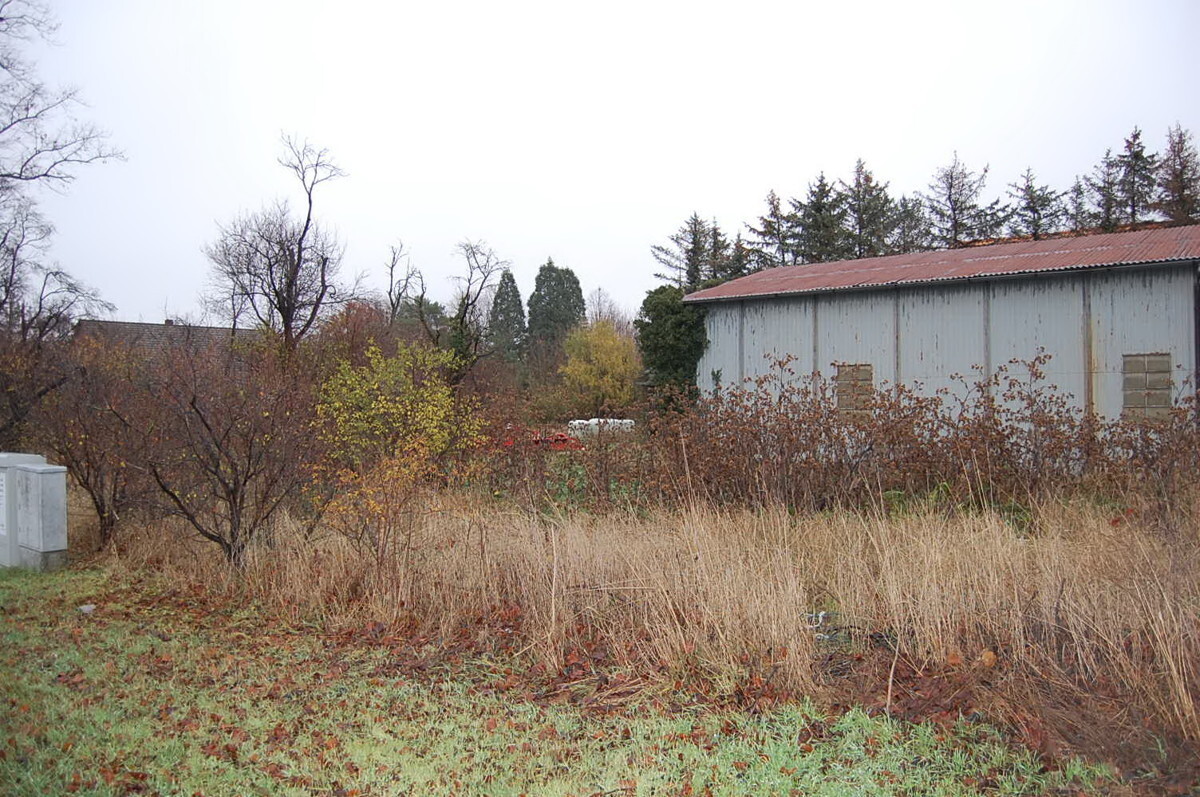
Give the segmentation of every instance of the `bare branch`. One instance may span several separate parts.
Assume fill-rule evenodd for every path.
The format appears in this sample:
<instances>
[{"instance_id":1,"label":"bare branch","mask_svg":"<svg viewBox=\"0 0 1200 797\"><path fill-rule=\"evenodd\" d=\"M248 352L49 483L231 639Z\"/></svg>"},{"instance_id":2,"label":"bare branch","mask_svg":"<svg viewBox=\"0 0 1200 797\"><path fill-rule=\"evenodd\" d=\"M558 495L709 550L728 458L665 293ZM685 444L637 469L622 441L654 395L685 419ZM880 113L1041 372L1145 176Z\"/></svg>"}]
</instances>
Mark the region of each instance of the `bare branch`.
<instances>
[{"instance_id":1,"label":"bare branch","mask_svg":"<svg viewBox=\"0 0 1200 797\"><path fill-rule=\"evenodd\" d=\"M314 189L318 185L343 174L329 159L328 152L284 138L286 153L278 162L296 175L305 194L304 218L297 221L285 200L256 213L247 214L220 228L219 240L204 249L213 266L217 287L215 299L221 308L228 307L235 319L242 314L252 315L258 324L281 334L286 349L290 350L331 310L355 297L356 288L346 288L337 279L345 249L334 234L324 229L314 218Z\"/></svg>"},{"instance_id":2,"label":"bare branch","mask_svg":"<svg viewBox=\"0 0 1200 797\"><path fill-rule=\"evenodd\" d=\"M54 229L37 211L31 192L32 185L64 186L73 179L75 167L120 156L97 127L77 121L72 112L81 105L74 90L52 90L37 80L34 69L22 52L21 44L36 39L48 40L56 28L45 4L34 0L0 0L0 364L0 448L12 445L22 423L36 405L65 382L65 367L58 343L66 337L76 316L111 309L90 290L61 269L44 263L47 242Z\"/></svg>"},{"instance_id":3,"label":"bare branch","mask_svg":"<svg viewBox=\"0 0 1200 797\"><path fill-rule=\"evenodd\" d=\"M403 242L399 242L390 248L390 256L386 265L388 277L388 288L386 294L389 324L396 324L406 302L410 302L412 298L412 291L419 286L420 290L424 293L423 276L411 262L411 258L405 250ZM403 271L399 270L403 263Z\"/></svg>"},{"instance_id":4,"label":"bare branch","mask_svg":"<svg viewBox=\"0 0 1200 797\"><path fill-rule=\"evenodd\" d=\"M482 242L462 241L457 248L467 267L466 275L454 278L458 286L455 298L455 311L450 321L450 347L459 358L459 368L452 378L454 382L461 381L480 359L492 353L488 340L486 323L490 301L500 274L510 263L502 259L488 246Z\"/></svg>"},{"instance_id":5,"label":"bare branch","mask_svg":"<svg viewBox=\"0 0 1200 797\"><path fill-rule=\"evenodd\" d=\"M16 44L35 40L52 41L58 26L45 4L31 0L0 0L0 69L15 79L24 79L32 72L28 63Z\"/></svg>"}]
</instances>

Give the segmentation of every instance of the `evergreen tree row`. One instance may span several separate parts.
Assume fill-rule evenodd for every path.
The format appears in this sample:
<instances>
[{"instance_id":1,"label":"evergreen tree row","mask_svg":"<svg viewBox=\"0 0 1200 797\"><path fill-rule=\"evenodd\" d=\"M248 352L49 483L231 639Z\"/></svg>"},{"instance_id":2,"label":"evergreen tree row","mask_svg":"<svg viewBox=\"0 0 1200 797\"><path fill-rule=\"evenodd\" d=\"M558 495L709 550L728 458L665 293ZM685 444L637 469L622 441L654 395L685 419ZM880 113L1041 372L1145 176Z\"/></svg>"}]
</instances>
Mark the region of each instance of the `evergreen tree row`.
<instances>
[{"instance_id":1,"label":"evergreen tree row","mask_svg":"<svg viewBox=\"0 0 1200 797\"><path fill-rule=\"evenodd\" d=\"M579 280L571 269L556 266L551 258L539 270L528 303L528 322L519 290L510 270L506 269L501 274L492 302L487 323L489 341L499 357L510 363L523 361L530 355L560 351L569 332L583 322L587 310Z\"/></svg>"},{"instance_id":2,"label":"evergreen tree row","mask_svg":"<svg viewBox=\"0 0 1200 797\"><path fill-rule=\"evenodd\" d=\"M802 198L781 199L773 190L766 197L766 212L731 240L718 224L694 213L664 245L652 246L652 255L663 270L655 275L689 292L707 283L729 280L762 269L955 247L1007 237L1037 239L1062 233L1110 232L1149 223L1189 224L1200 221L1200 159L1191 133L1177 124L1168 130L1166 148L1160 153L1149 152L1136 126L1116 155L1110 148L1089 174L1078 177L1069 190L1059 191L1039 181L1030 167L1008 187L1004 198L984 199L989 168L974 171L955 154L950 164L935 171L926 191L893 197L886 182L880 181L860 158L849 180L831 181L821 172Z\"/></svg>"}]
</instances>

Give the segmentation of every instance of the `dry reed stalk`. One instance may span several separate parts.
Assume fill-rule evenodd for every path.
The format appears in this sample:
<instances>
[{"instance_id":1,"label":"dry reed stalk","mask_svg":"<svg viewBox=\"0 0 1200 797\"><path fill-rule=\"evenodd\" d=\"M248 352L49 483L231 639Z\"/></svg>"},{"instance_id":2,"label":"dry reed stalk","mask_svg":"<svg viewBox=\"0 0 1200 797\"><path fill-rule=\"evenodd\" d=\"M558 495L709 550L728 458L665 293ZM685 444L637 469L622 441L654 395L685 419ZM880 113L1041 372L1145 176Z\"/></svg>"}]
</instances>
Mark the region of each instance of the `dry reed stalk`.
<instances>
[{"instance_id":1,"label":"dry reed stalk","mask_svg":"<svg viewBox=\"0 0 1200 797\"><path fill-rule=\"evenodd\" d=\"M600 640L615 661L652 673L661 667L694 669L718 678L746 671L755 662L787 689L820 695L812 667L820 652L809 615L827 610L861 647L883 637L919 668L943 668L948 660L995 662L1011 673L1086 692L1093 687L1134 702L1140 713L1192 740L1200 740L1200 560L1195 539L1168 539L1134 523L1113 524L1110 512L1080 505L1048 504L1037 509L1034 522L1021 528L993 513L926 510L895 516L839 513L795 517L783 509L723 510L700 505L646 514L545 516L447 498L449 505L417 526L404 564L382 573L369 556L334 534L304 539L298 527L276 526L270 547L255 548L238 580L207 557L148 532L127 545L127 559L184 576L226 582L291 619L314 619L333 627L356 627L374 620L446 638L506 607L515 607L523 640L549 665L560 666L566 651L585 640ZM482 644L493 631L485 623L477 631Z\"/></svg>"}]
</instances>

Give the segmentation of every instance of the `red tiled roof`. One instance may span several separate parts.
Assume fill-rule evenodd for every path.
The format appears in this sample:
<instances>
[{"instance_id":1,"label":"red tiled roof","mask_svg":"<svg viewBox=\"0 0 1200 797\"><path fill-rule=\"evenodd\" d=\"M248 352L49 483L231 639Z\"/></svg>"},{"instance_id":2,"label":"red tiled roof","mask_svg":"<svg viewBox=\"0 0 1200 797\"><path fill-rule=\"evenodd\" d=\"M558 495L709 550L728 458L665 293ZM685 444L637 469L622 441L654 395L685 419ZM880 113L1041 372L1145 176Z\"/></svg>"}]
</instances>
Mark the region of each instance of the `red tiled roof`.
<instances>
[{"instance_id":1,"label":"red tiled roof","mask_svg":"<svg viewBox=\"0 0 1200 797\"><path fill-rule=\"evenodd\" d=\"M1082 269L1200 259L1200 225L1000 244L842 261L772 268L687 295L683 301L700 303L745 298L838 291Z\"/></svg>"}]
</instances>

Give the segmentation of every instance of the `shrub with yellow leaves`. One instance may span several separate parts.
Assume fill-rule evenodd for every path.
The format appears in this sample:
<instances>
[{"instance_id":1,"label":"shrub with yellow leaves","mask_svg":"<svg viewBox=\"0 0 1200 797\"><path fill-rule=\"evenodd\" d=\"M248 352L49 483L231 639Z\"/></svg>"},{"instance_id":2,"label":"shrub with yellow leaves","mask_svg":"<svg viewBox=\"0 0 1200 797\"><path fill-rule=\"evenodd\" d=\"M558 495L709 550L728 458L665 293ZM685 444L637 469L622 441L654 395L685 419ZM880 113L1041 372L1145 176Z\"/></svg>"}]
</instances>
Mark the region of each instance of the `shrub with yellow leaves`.
<instances>
[{"instance_id":1,"label":"shrub with yellow leaves","mask_svg":"<svg viewBox=\"0 0 1200 797\"><path fill-rule=\"evenodd\" d=\"M559 369L571 409L577 417L596 417L609 413L622 413L632 404L635 392L635 383L643 369L633 335L622 333L611 320L602 320L572 330L565 343L566 363Z\"/></svg>"},{"instance_id":2,"label":"shrub with yellow leaves","mask_svg":"<svg viewBox=\"0 0 1200 797\"><path fill-rule=\"evenodd\" d=\"M454 365L454 356L449 352L426 347L401 344L393 357L385 356L375 345L367 349L365 365L357 366L343 361L322 387L317 412L322 424L322 435L337 465L357 471L369 470L375 463L411 451L435 459L471 445L478 433L479 424L472 418L471 408L459 402L447 378Z\"/></svg>"},{"instance_id":3,"label":"shrub with yellow leaves","mask_svg":"<svg viewBox=\"0 0 1200 797\"><path fill-rule=\"evenodd\" d=\"M342 362L322 386L317 411L321 435L329 450L326 479L335 492L326 510L325 523L374 557L382 574L402 575L413 550L414 538L423 524L428 502L418 500L433 480L448 475L454 456L479 442L481 425L472 405L457 395L448 378L456 363L452 353L428 347L400 344L394 356L385 356L377 346L368 348L363 366Z\"/></svg>"}]
</instances>

